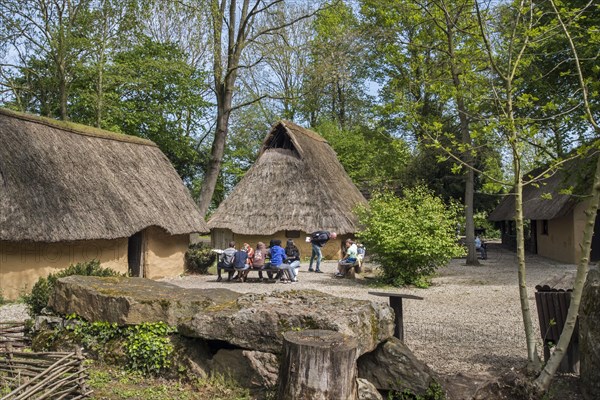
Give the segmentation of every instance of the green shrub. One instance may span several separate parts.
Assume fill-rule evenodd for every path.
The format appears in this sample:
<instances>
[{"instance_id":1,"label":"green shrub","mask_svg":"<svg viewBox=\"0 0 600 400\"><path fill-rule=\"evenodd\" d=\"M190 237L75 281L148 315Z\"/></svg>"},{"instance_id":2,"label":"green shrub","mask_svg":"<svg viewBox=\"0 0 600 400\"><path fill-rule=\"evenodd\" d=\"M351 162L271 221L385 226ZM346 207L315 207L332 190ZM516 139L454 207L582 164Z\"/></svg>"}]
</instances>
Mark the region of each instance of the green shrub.
<instances>
[{"instance_id":1,"label":"green shrub","mask_svg":"<svg viewBox=\"0 0 600 400\"><path fill-rule=\"evenodd\" d=\"M156 374L170 367L172 363L173 347L169 336L177 330L163 322L145 323L129 326L119 326L115 323L101 322L89 322L82 320L75 315L71 315L67 317L74 322L66 327L64 336L69 337L68 333L72 333L78 342L88 350L97 355L98 358L106 360L111 358L111 354L105 352L116 353L123 353L128 368L133 371ZM121 349L115 349L115 344Z\"/></svg>"},{"instance_id":2,"label":"green shrub","mask_svg":"<svg viewBox=\"0 0 600 400\"><path fill-rule=\"evenodd\" d=\"M40 277L34 285L30 294L24 296L24 300L28 307L29 314L33 317L39 314L43 308L47 306L50 294L52 293L56 281L60 278L73 275L94 276L106 277L109 276L123 276L123 275L109 268L101 268L99 260L91 260L93 261L79 263L72 265L65 269L53 274L49 274L46 278Z\"/></svg>"},{"instance_id":3,"label":"green shrub","mask_svg":"<svg viewBox=\"0 0 600 400\"><path fill-rule=\"evenodd\" d=\"M128 327L125 332L126 339L125 348L129 366L132 370L151 373L159 373L161 370L166 369L171 365L173 350L173 346L168 335L176 331L163 322L156 323L144 323Z\"/></svg>"},{"instance_id":4,"label":"green shrub","mask_svg":"<svg viewBox=\"0 0 600 400\"><path fill-rule=\"evenodd\" d=\"M192 274L207 274L210 266L215 262L217 255L208 244L202 242L191 245L185 255L185 271Z\"/></svg>"},{"instance_id":5,"label":"green shrub","mask_svg":"<svg viewBox=\"0 0 600 400\"><path fill-rule=\"evenodd\" d=\"M424 186L404 190L404 196L400 198L391 193L381 193L374 195L367 208L358 209L359 222L364 228L356 234L369 250L372 259L380 264L383 273L381 278L384 283L399 286L409 284L424 286L428 284L427 278L439 267L446 264L451 258L463 255L465 251L456 242L455 230L459 208L455 206L448 206Z\"/></svg>"}]
</instances>

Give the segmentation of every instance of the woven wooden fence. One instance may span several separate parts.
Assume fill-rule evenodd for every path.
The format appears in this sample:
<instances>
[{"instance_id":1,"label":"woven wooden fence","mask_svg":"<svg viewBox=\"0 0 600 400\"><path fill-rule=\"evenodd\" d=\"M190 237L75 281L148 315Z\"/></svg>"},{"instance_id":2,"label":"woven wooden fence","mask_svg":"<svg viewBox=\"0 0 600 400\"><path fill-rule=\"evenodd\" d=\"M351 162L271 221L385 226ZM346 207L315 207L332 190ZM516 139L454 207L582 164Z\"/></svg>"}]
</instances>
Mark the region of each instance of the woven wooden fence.
<instances>
[{"instance_id":1,"label":"woven wooden fence","mask_svg":"<svg viewBox=\"0 0 600 400\"><path fill-rule=\"evenodd\" d=\"M41 353L15 352L0 352L0 388L8 388L12 391L0 398L0 400L27 400L31 399L42 400L82 399L87 397L92 393L86 385L87 373L83 363L85 359L79 351L67 353L63 352Z\"/></svg>"},{"instance_id":2,"label":"woven wooden fence","mask_svg":"<svg viewBox=\"0 0 600 400\"><path fill-rule=\"evenodd\" d=\"M26 328L23 323L15 322L0 322L0 351L4 351L15 350L20 350L30 345L30 338L26 334Z\"/></svg>"}]
</instances>

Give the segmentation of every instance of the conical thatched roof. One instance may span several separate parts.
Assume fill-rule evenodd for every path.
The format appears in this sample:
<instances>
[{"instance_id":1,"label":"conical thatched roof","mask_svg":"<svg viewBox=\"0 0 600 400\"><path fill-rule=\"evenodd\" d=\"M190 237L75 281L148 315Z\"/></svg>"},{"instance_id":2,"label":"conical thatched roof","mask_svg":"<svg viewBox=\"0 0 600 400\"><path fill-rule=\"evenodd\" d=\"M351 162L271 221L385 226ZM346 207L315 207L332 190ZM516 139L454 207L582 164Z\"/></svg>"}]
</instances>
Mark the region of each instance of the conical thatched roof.
<instances>
[{"instance_id":1,"label":"conical thatched roof","mask_svg":"<svg viewBox=\"0 0 600 400\"><path fill-rule=\"evenodd\" d=\"M536 220L548 220L557 218L567 215L574 207L580 201L590 192L590 179L593 174L597 153L580 158L576 158L568 161L559 169L523 187L523 215L525 219ZM513 220L515 215L515 196L509 193L488 216L489 221L504 221ZM526 179L530 179L544 173L547 167L540 167L525 175Z\"/></svg>"},{"instance_id":2,"label":"conical thatched roof","mask_svg":"<svg viewBox=\"0 0 600 400\"><path fill-rule=\"evenodd\" d=\"M323 229L343 234L356 232L357 228L357 220L352 211L357 204L367 204L365 199L353 183L339 162L335 153L326 141L316 133L287 121L281 121L274 126L264 141L257 160L230 194L221 204L208 223L210 228L229 229L237 234L248 235L271 235L280 230L296 230L307 232Z\"/></svg>"},{"instance_id":3,"label":"conical thatched roof","mask_svg":"<svg viewBox=\"0 0 600 400\"><path fill-rule=\"evenodd\" d=\"M193 232L208 232L208 228L179 177L167 158L153 142L135 137L113 133L76 124L61 122L0 109L0 240L51 242L128 237L149 226L159 226L171 234L185 234Z\"/></svg>"}]
</instances>

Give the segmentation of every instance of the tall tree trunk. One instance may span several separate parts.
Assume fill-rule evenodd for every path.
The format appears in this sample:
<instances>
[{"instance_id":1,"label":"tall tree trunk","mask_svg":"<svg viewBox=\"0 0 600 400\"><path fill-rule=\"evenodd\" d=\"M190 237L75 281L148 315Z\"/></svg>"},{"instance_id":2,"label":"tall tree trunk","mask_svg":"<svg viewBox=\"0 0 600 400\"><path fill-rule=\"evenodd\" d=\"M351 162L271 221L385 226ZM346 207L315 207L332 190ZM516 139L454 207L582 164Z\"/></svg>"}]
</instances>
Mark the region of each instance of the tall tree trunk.
<instances>
[{"instance_id":1,"label":"tall tree trunk","mask_svg":"<svg viewBox=\"0 0 600 400\"><path fill-rule=\"evenodd\" d=\"M68 100L68 91L66 73L66 69L63 60L59 64L58 78L59 90L59 116L61 120L68 121L68 110L67 106Z\"/></svg>"},{"instance_id":2,"label":"tall tree trunk","mask_svg":"<svg viewBox=\"0 0 600 400\"><path fill-rule=\"evenodd\" d=\"M229 118L232 106L233 84L231 88L225 88L226 84L222 85L221 90L217 92L217 121L215 130L215 134L211 150L211 154L202 185L198 206L202 215L206 214L210 206L220 171L228 132Z\"/></svg>"},{"instance_id":3,"label":"tall tree trunk","mask_svg":"<svg viewBox=\"0 0 600 400\"><path fill-rule=\"evenodd\" d=\"M571 295L569 308L566 320L557 345L547 363L534 383L539 390L546 392L550 385L552 378L556 372L566 352L568 346L570 342L577 318L583 289L589 268L589 259L591 248L591 244L597 212L600 201L600 157L598 157L594 178L594 182L592 190L592 197L588 206L585 212L586 216L586 220L581 248L581 257L578 266L573 291Z\"/></svg>"},{"instance_id":4,"label":"tall tree trunk","mask_svg":"<svg viewBox=\"0 0 600 400\"><path fill-rule=\"evenodd\" d=\"M590 203L586 211L586 221L581 248L581 256L578 266L573 291L571 295L570 304L565 323L555 350L534 383L539 390L546 392L549 388L551 381L563 358L570 342L577 318L583 290L589 268L589 259L591 248L591 243L600 202L600 156L598 156ZM567 26L563 20L555 2L551 0L550 2L569 45L573 58L581 91L586 117L596 134L596 137L600 136L600 128L591 110L588 98L588 90L580 64L578 52ZM589 5L594 4L590 1Z\"/></svg>"},{"instance_id":5,"label":"tall tree trunk","mask_svg":"<svg viewBox=\"0 0 600 400\"><path fill-rule=\"evenodd\" d=\"M456 29L448 10L444 7L446 30L445 30L450 58L450 68L454 87L456 91L456 97L458 113L460 124L461 142L467 147L462 157L466 165L472 166L474 161L471 155L471 148L472 142L467 108L465 104L463 94L464 86L461 81L460 76L460 71L457 65L455 52L454 35ZM465 238L468 251L466 261L466 265L479 265L475 246L474 205L474 180L475 176L473 168L467 168L465 176L464 206L465 216Z\"/></svg>"},{"instance_id":6,"label":"tall tree trunk","mask_svg":"<svg viewBox=\"0 0 600 400\"><path fill-rule=\"evenodd\" d=\"M480 264L477 258L477 252L475 246L475 239L474 208L474 172L471 168L467 170L465 178L465 196L464 200L465 220L465 238L468 251L466 261L466 265L480 265Z\"/></svg>"},{"instance_id":7,"label":"tall tree trunk","mask_svg":"<svg viewBox=\"0 0 600 400\"><path fill-rule=\"evenodd\" d=\"M528 369L534 371L538 371L541 365L537 349L533 326L526 282L526 272L524 232L523 213L523 199L522 195L523 187L522 177L520 176L520 166L514 168L519 173L515 178L515 221L517 237L518 278L520 301L527 346L528 360Z\"/></svg>"},{"instance_id":8,"label":"tall tree trunk","mask_svg":"<svg viewBox=\"0 0 600 400\"><path fill-rule=\"evenodd\" d=\"M101 57L98 68L97 79L96 86L97 84L97 92L96 113L95 124L97 128L101 128L102 118L103 118L104 98L103 83L104 61L104 54L102 54Z\"/></svg>"}]
</instances>

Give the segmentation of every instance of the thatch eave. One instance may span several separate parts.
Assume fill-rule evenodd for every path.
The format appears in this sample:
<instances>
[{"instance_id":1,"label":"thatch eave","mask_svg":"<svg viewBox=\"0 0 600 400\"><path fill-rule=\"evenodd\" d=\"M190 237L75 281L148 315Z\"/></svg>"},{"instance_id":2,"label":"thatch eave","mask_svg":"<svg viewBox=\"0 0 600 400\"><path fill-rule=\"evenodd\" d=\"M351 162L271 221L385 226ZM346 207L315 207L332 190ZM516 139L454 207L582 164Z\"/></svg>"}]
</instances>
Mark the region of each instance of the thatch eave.
<instances>
[{"instance_id":1,"label":"thatch eave","mask_svg":"<svg viewBox=\"0 0 600 400\"><path fill-rule=\"evenodd\" d=\"M62 121L35 115L23 113L3 108L0 108L0 114L26 121L35 123L45 125L51 128L56 128L73 134L92 137L94 138L112 140L149 146L158 147L155 143L150 140L134 136L108 131L101 129L68 121Z\"/></svg>"},{"instance_id":2,"label":"thatch eave","mask_svg":"<svg viewBox=\"0 0 600 400\"><path fill-rule=\"evenodd\" d=\"M188 231L187 229L183 231L175 231L169 230L162 226L154 224L150 225L130 226L118 232L110 232L112 233L99 236L94 236L92 235L85 237L79 234L72 235L62 232L60 234L53 237L48 236L41 238L39 236L33 237L10 235L6 235L5 232L0 232L0 241L10 242L29 243L31 244L36 243L58 243L84 241L109 240L121 239L128 238L138 232L151 228L159 228L167 234L170 235L186 235L194 233L203 234L209 233L209 230L205 230L201 232Z\"/></svg>"}]
</instances>

